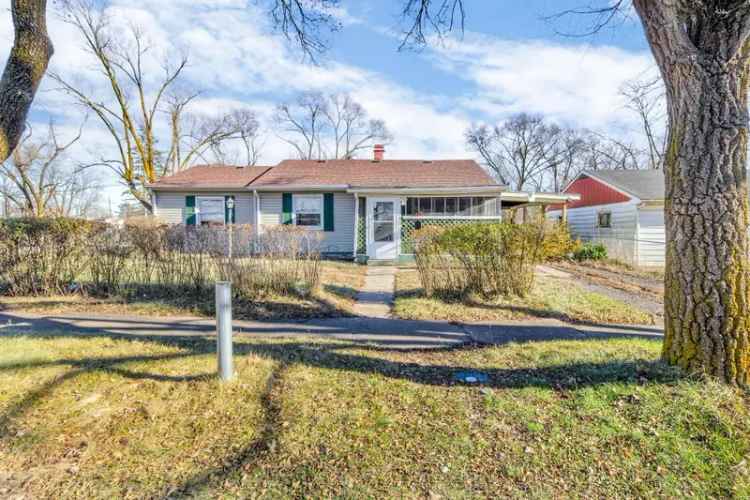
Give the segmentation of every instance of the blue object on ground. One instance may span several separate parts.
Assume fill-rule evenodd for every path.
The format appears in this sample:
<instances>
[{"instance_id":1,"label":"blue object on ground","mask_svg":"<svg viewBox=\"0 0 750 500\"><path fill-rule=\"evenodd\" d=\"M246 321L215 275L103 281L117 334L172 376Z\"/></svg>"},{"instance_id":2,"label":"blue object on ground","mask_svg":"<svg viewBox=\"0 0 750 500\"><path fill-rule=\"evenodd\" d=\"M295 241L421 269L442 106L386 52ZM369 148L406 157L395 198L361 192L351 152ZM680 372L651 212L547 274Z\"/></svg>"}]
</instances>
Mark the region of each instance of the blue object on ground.
<instances>
[{"instance_id":1,"label":"blue object on ground","mask_svg":"<svg viewBox=\"0 0 750 500\"><path fill-rule=\"evenodd\" d=\"M471 384L486 383L488 380L488 375L484 373L475 371L463 371L455 374L454 377L455 380L463 383Z\"/></svg>"}]
</instances>

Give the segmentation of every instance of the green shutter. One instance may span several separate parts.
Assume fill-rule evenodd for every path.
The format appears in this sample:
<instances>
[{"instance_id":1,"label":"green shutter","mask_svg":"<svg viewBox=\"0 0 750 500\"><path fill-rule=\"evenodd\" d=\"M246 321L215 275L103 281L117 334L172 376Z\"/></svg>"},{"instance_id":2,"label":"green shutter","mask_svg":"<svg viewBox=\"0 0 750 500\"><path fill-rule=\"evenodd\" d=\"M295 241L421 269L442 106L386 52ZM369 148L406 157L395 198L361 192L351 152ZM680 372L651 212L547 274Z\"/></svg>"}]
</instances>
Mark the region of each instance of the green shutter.
<instances>
[{"instance_id":1,"label":"green shutter","mask_svg":"<svg viewBox=\"0 0 750 500\"><path fill-rule=\"evenodd\" d=\"M293 223L293 208L292 193L282 193L282 224L288 225Z\"/></svg>"},{"instance_id":2,"label":"green shutter","mask_svg":"<svg viewBox=\"0 0 750 500\"><path fill-rule=\"evenodd\" d=\"M196 201L195 196L185 196L185 225L196 225L196 215L195 211Z\"/></svg>"},{"instance_id":3,"label":"green shutter","mask_svg":"<svg viewBox=\"0 0 750 500\"><path fill-rule=\"evenodd\" d=\"M323 220L324 231L334 231L334 193L324 193Z\"/></svg>"},{"instance_id":4,"label":"green shutter","mask_svg":"<svg viewBox=\"0 0 750 500\"><path fill-rule=\"evenodd\" d=\"M228 223L235 224L236 222L236 216L237 208L236 201L234 196L227 195L223 198L225 198L225 223L228 224ZM229 219L229 208L227 207L227 203L229 199L235 200L235 204L231 216L232 214L231 222Z\"/></svg>"}]
</instances>

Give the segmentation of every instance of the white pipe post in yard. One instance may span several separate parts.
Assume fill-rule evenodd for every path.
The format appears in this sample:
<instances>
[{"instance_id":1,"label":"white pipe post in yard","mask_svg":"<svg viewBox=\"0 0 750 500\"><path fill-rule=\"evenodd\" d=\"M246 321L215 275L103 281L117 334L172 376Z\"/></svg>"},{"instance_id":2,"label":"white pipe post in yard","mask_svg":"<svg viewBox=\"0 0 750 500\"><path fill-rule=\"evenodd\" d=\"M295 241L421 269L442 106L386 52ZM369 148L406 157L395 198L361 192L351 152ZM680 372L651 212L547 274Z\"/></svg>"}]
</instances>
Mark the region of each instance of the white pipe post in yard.
<instances>
[{"instance_id":1,"label":"white pipe post in yard","mask_svg":"<svg viewBox=\"0 0 750 500\"><path fill-rule=\"evenodd\" d=\"M215 288L216 310L218 371L220 379L224 381L232 379L234 375L233 362L232 323L231 298L231 282L217 282Z\"/></svg>"}]
</instances>

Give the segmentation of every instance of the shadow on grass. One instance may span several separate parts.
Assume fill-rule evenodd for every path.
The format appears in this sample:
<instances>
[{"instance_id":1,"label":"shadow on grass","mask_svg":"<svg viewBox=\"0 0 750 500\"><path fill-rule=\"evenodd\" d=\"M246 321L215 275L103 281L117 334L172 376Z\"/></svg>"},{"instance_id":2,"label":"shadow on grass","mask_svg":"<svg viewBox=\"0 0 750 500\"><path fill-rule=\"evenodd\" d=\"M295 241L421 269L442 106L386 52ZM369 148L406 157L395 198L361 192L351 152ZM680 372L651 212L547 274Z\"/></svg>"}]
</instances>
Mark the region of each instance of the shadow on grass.
<instances>
[{"instance_id":1,"label":"shadow on grass","mask_svg":"<svg viewBox=\"0 0 750 500\"><path fill-rule=\"evenodd\" d=\"M69 299L49 299L42 297L24 297L18 302L4 303L0 301L0 311L18 311L31 308L46 309L54 309L62 307L94 307L98 305L115 306L146 306L158 312L159 308L169 309L172 314L179 309L185 314L213 317L215 310L213 289L207 288L197 289L193 286L161 286L145 284L129 284L112 293L101 292L83 295L71 294ZM351 313L333 302L311 294L304 295L291 293L288 297L269 295L251 299L240 297L234 298L234 318L243 320L300 319L340 317L351 316ZM325 285L326 291L350 299L358 292L353 288Z\"/></svg>"},{"instance_id":2,"label":"shadow on grass","mask_svg":"<svg viewBox=\"0 0 750 500\"><path fill-rule=\"evenodd\" d=\"M456 373L477 369L471 366L435 365L386 359L350 352L354 350L363 352L374 351L394 352L393 349L373 347L352 342L316 342L313 338L294 342L257 342L250 338L237 338L234 345L235 356L252 354L271 359L284 365L301 364L317 368L341 370L376 375L428 385L441 386L456 385L455 379ZM488 381L482 386L511 389L530 387L560 388L590 386L613 382L634 383L652 382L671 383L681 379L680 371L660 362L648 360L630 360L601 363L575 363L528 368L481 368L488 376ZM96 357L76 359L0 364L0 371L64 365L80 372L101 371L116 373L128 378L180 382L207 379L211 374L176 377L144 372L136 372L120 368L116 365L133 362L150 362L204 355L217 352L215 339L203 336L180 337L176 336L142 335L135 336L125 333L104 333L96 329L87 333L86 328L76 327L77 332L65 332L69 325L61 324L61 332L44 334L4 333L6 337L12 336L53 339L63 337L90 338L113 338L121 340L158 343L162 345L182 349L183 352L159 356ZM566 340L589 341L625 337L617 335L582 336L577 339L562 336ZM451 349L453 352L487 348L474 345L465 345ZM650 339L655 342L661 342L660 337L631 335L627 337ZM544 340L560 340L555 338L548 338ZM552 325L544 329L555 329Z\"/></svg>"},{"instance_id":3,"label":"shadow on grass","mask_svg":"<svg viewBox=\"0 0 750 500\"><path fill-rule=\"evenodd\" d=\"M359 292L358 290L353 287L335 284L323 284L323 290L331 294L342 298L351 300L355 298Z\"/></svg>"},{"instance_id":4,"label":"shadow on grass","mask_svg":"<svg viewBox=\"0 0 750 500\"><path fill-rule=\"evenodd\" d=\"M474 366L439 364L388 359L367 355L371 347L344 342L334 343L307 341L271 343L243 337L234 344L236 356L255 355L275 361L274 368L261 398L262 418L260 435L237 453L224 458L219 465L200 472L166 493L166 497L190 497L212 487L219 487L229 478L244 471L251 471L273 454L280 429L284 378L288 367L296 365L368 375L432 386L455 386L458 372L476 370ZM52 366L68 366L70 370L35 389L0 414L0 440L12 437L11 424L60 385L73 382L78 376L94 372L114 373L130 379L144 379L178 383L200 380L208 381L213 375L208 373L178 377L142 370L134 371L121 365L133 362L157 362L215 353L215 339L207 337L134 336L126 334L105 334L99 331L77 333L62 331L43 335L30 335L34 338L76 337L81 338L113 338L129 341L146 341L180 349L180 352L149 356L87 357L0 365L0 371L38 368ZM617 360L602 362L583 362L523 368L480 368L489 378L482 386L497 389L545 388L560 391L611 383L636 384L673 384L683 378L681 372L660 362L645 360ZM478 346L463 346L453 350L458 354L463 350L478 350ZM8 336L29 336L11 332Z\"/></svg>"}]
</instances>

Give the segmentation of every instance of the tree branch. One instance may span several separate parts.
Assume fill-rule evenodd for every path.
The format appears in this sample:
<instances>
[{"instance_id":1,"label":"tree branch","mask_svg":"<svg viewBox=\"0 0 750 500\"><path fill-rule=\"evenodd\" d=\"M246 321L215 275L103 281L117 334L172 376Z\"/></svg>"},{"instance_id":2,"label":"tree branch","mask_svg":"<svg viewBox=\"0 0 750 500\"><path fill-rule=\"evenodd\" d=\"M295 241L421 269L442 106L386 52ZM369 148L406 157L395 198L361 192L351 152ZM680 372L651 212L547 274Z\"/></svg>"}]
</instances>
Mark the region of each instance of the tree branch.
<instances>
[{"instance_id":1,"label":"tree branch","mask_svg":"<svg viewBox=\"0 0 750 500\"><path fill-rule=\"evenodd\" d=\"M12 0L11 7L15 34L13 45L0 82L0 161L7 159L20 140L29 110L53 52L53 46L47 34L46 21L46 0Z\"/></svg>"}]
</instances>

